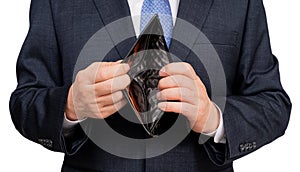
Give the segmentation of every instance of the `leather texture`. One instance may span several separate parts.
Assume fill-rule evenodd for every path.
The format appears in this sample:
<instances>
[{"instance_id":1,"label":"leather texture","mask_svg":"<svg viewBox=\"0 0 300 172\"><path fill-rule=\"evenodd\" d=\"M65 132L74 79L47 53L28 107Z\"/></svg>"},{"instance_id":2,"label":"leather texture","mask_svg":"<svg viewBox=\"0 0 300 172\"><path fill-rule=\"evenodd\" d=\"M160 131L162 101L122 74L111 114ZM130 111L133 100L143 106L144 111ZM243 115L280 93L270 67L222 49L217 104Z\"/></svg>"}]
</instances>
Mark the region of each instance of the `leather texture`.
<instances>
[{"instance_id":1,"label":"leather texture","mask_svg":"<svg viewBox=\"0 0 300 172\"><path fill-rule=\"evenodd\" d=\"M131 79L131 83L127 89L123 91L126 97L134 111L139 120L147 132L151 136L157 136L162 133L158 133L157 126L163 127L163 124L160 125L159 122L164 112L159 109L157 105L158 105L159 101L156 96L158 92L158 83L161 78L159 75L159 70L164 66L172 62L167 45L165 40L163 31L158 15L154 15L145 28L130 51L128 55L124 58L123 63L126 63L130 65L130 70L128 73Z\"/></svg>"}]
</instances>

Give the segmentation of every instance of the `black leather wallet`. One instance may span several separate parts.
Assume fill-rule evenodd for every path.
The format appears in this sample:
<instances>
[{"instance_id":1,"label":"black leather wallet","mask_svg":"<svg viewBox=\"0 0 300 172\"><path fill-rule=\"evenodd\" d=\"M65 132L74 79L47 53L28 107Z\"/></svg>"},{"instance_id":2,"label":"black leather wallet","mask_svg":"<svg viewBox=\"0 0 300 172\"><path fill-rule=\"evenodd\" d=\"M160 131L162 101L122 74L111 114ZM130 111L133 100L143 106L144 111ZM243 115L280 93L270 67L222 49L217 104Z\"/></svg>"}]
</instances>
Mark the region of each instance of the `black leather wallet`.
<instances>
[{"instance_id":1,"label":"black leather wallet","mask_svg":"<svg viewBox=\"0 0 300 172\"><path fill-rule=\"evenodd\" d=\"M136 115L146 131L150 136L157 136L158 132L159 122L164 113L158 107L159 100L157 99L156 94L159 90L158 89L158 83L161 78L159 75L159 72L162 67L172 62L166 42L164 36L163 31L158 15L154 15L137 40L132 48L124 59L122 63L127 63L130 67L128 74L131 79L131 83L123 92L126 98L129 102Z\"/></svg>"}]
</instances>

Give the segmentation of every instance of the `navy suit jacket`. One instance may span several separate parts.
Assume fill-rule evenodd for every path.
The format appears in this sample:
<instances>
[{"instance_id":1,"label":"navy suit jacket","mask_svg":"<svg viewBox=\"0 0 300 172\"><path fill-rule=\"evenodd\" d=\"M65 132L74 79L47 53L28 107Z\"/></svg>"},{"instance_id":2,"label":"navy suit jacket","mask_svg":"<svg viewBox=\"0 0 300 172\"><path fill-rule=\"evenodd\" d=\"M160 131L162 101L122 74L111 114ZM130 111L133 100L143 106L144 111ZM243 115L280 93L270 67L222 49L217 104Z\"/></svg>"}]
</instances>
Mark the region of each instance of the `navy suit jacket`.
<instances>
[{"instance_id":1,"label":"navy suit jacket","mask_svg":"<svg viewBox=\"0 0 300 172\"><path fill-rule=\"evenodd\" d=\"M178 17L191 23L205 34L217 51L224 69L226 81L226 103L224 107L223 115L226 139L226 144L215 144L212 138L203 144L198 144L199 134L192 132L177 146L169 152L154 158L135 160L117 157L97 147L84 133L78 125L72 136L64 137L62 133L62 127L68 91L72 82L73 73L75 64L81 50L90 37L100 29L116 20L130 15L127 0L32 0L30 18L30 28L17 62L17 72L18 86L12 94L10 101L11 116L17 130L25 137L44 146L50 150L64 152L66 156L62 171L225 171L232 171L232 161L254 151L284 134L286 128L288 124L291 107L290 99L281 86L277 60L272 54L269 40L267 24L262 0L181 0L178 11ZM191 50L174 39L170 47L170 52L193 66L205 85L209 94L211 94L211 87L208 75L203 65ZM115 46L105 58L112 61L124 58L137 38L132 37ZM119 130L129 133L138 133L144 131L140 126L130 125L116 113L107 120ZM205 44L195 37L190 43L195 48ZM132 24L128 29L133 32Z\"/></svg>"}]
</instances>

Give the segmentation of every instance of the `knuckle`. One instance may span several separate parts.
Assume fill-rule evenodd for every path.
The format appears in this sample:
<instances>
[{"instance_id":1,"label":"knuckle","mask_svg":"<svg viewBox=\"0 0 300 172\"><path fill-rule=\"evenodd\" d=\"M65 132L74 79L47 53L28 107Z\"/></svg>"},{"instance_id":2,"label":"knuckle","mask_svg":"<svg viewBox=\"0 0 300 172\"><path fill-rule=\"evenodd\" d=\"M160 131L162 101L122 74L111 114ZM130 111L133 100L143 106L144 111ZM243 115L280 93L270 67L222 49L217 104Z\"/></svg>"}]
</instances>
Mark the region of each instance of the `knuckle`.
<instances>
[{"instance_id":1,"label":"knuckle","mask_svg":"<svg viewBox=\"0 0 300 172\"><path fill-rule=\"evenodd\" d=\"M74 92L75 94L73 95L79 95L76 97L84 100L86 100L87 95L86 92L86 91L83 85L81 85L77 87L78 88L74 90Z\"/></svg>"},{"instance_id":2,"label":"knuckle","mask_svg":"<svg viewBox=\"0 0 300 172\"><path fill-rule=\"evenodd\" d=\"M113 97L113 101L115 102L121 100L123 97L123 93L120 91L118 91L118 93L117 91Z\"/></svg>"},{"instance_id":3,"label":"knuckle","mask_svg":"<svg viewBox=\"0 0 300 172\"><path fill-rule=\"evenodd\" d=\"M189 72L195 71L194 70L191 64L190 64L186 62L184 62L185 68L185 69L188 73Z\"/></svg>"},{"instance_id":4,"label":"knuckle","mask_svg":"<svg viewBox=\"0 0 300 172\"><path fill-rule=\"evenodd\" d=\"M97 108L99 108L97 109L100 112L100 110L103 110L104 104L102 100L101 102L97 103ZM102 99L103 100L103 99Z\"/></svg>"},{"instance_id":5,"label":"knuckle","mask_svg":"<svg viewBox=\"0 0 300 172\"><path fill-rule=\"evenodd\" d=\"M81 83L84 82L84 81L86 77L85 78L85 74L84 70L82 70L78 72L76 76L76 81L77 83Z\"/></svg>"},{"instance_id":6,"label":"knuckle","mask_svg":"<svg viewBox=\"0 0 300 172\"><path fill-rule=\"evenodd\" d=\"M104 80L102 79L105 78L105 73L103 72L104 71L100 69L102 68L99 68L97 74L96 73L98 79L99 78L100 80Z\"/></svg>"},{"instance_id":7,"label":"knuckle","mask_svg":"<svg viewBox=\"0 0 300 172\"><path fill-rule=\"evenodd\" d=\"M101 84L101 88L103 88L103 90L109 91L111 94L111 92L113 88L113 84L111 80L108 80L106 81Z\"/></svg>"},{"instance_id":8,"label":"knuckle","mask_svg":"<svg viewBox=\"0 0 300 172\"><path fill-rule=\"evenodd\" d=\"M183 62L186 68L187 67L189 69L193 68L192 67L190 63L184 62Z\"/></svg>"},{"instance_id":9,"label":"knuckle","mask_svg":"<svg viewBox=\"0 0 300 172\"><path fill-rule=\"evenodd\" d=\"M93 88L93 95L95 98L98 94L98 96L101 95L101 87L99 87L100 83L99 85L94 85Z\"/></svg>"},{"instance_id":10,"label":"knuckle","mask_svg":"<svg viewBox=\"0 0 300 172\"><path fill-rule=\"evenodd\" d=\"M96 97L96 102L100 105L102 105L105 101L103 97L102 96L97 98Z\"/></svg>"},{"instance_id":11,"label":"knuckle","mask_svg":"<svg viewBox=\"0 0 300 172\"><path fill-rule=\"evenodd\" d=\"M96 68L100 66L102 64L99 62L94 62L89 66L92 68Z\"/></svg>"},{"instance_id":12,"label":"knuckle","mask_svg":"<svg viewBox=\"0 0 300 172\"><path fill-rule=\"evenodd\" d=\"M90 66L91 70L90 68L89 73L92 71L96 72L94 73L99 73L99 70L100 72L103 67L103 64L102 66L100 62L95 62L91 64L93 65Z\"/></svg>"},{"instance_id":13,"label":"knuckle","mask_svg":"<svg viewBox=\"0 0 300 172\"><path fill-rule=\"evenodd\" d=\"M87 97L88 98L94 100L95 103L99 97L98 95L101 94L98 92L101 92L97 89L94 88L96 87L92 88L88 88L88 90L84 93Z\"/></svg>"}]
</instances>

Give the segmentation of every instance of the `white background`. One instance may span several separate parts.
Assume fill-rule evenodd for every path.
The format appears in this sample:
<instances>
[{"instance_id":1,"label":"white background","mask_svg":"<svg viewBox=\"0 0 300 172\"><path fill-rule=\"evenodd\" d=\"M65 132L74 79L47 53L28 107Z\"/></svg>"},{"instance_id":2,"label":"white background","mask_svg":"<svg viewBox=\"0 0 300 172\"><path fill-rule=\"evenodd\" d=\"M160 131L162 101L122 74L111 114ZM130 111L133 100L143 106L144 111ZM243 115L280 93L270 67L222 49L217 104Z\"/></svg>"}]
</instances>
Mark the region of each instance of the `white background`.
<instances>
[{"instance_id":1,"label":"white background","mask_svg":"<svg viewBox=\"0 0 300 172\"><path fill-rule=\"evenodd\" d=\"M298 0L264 0L266 10L268 19L271 41L273 52L279 59L282 84L290 96L293 103L293 108L290 123L285 135L272 143L245 157L234 162L235 171L240 172L267 171L277 172L286 171L291 172L300 171L299 165L300 143L299 135L300 131L300 84L300 69L299 53L300 47L300 21L300 4ZM0 113L1 117L0 122L0 171L10 171L41 172L39 171L52 172L59 171L63 160L63 154L51 152L39 145L25 139L16 131L11 121L8 105L10 95L16 86L15 65L19 51L27 33L29 23L28 19L30 0L2 0L0 3L0 17L1 21L0 44L0 57L2 62L0 68Z\"/></svg>"}]
</instances>

